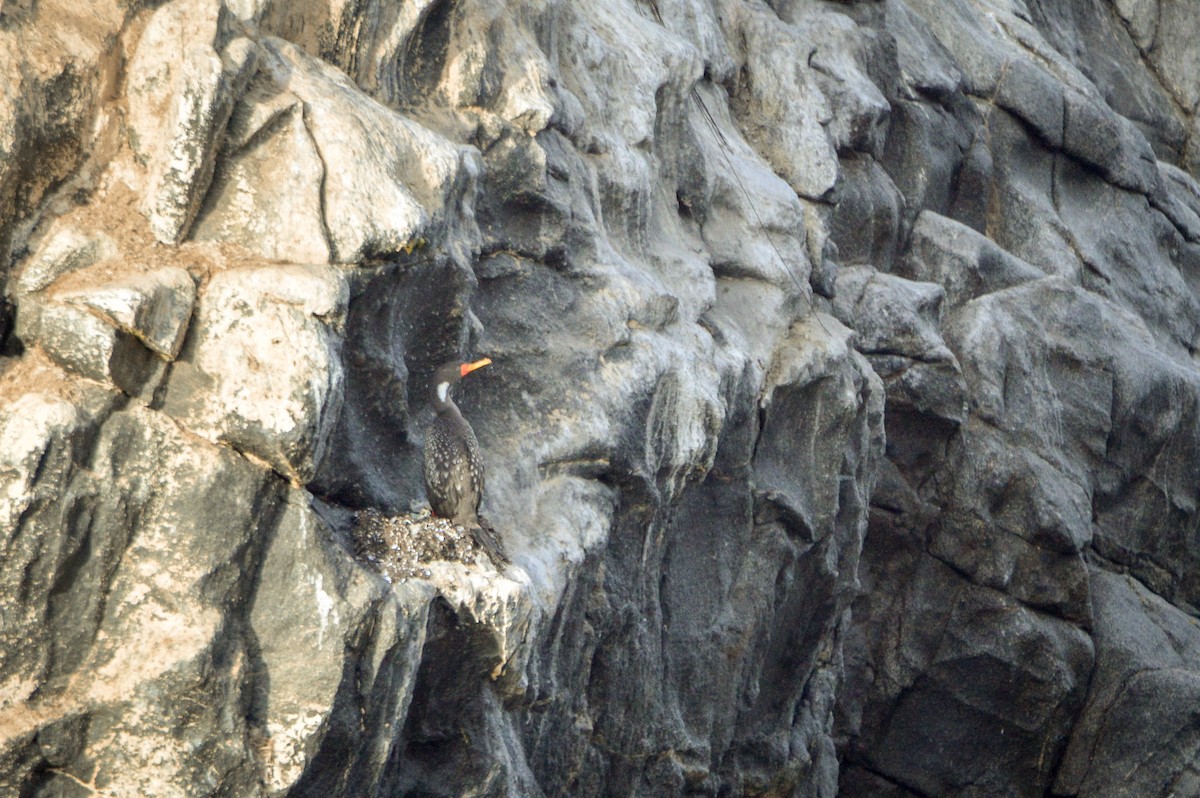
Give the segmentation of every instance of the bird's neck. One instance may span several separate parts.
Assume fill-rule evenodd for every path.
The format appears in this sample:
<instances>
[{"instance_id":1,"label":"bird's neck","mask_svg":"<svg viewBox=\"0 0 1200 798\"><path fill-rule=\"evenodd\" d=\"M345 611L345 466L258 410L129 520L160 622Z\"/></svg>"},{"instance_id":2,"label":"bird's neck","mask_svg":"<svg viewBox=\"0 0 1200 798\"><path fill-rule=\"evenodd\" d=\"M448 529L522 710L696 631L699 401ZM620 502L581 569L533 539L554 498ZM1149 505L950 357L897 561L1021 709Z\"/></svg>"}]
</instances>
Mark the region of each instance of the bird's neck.
<instances>
[{"instance_id":1,"label":"bird's neck","mask_svg":"<svg viewBox=\"0 0 1200 798\"><path fill-rule=\"evenodd\" d=\"M461 415L457 407L449 393L449 383L440 383L435 386L433 397L433 403L436 410L439 415L447 414L456 415Z\"/></svg>"}]
</instances>

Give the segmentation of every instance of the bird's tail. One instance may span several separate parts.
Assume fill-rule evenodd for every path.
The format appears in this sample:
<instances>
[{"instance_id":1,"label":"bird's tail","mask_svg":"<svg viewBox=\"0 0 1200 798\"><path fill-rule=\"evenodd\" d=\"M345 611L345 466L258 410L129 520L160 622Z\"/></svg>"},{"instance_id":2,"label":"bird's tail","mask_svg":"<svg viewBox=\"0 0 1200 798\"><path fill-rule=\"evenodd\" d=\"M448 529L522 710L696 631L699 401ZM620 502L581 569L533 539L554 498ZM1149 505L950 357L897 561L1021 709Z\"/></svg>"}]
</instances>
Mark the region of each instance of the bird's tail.
<instances>
[{"instance_id":1,"label":"bird's tail","mask_svg":"<svg viewBox=\"0 0 1200 798\"><path fill-rule=\"evenodd\" d=\"M471 524L468 528L477 546L486 553L488 557L497 569L501 570L511 562L505 551L495 528L485 518L479 516L477 525Z\"/></svg>"}]
</instances>

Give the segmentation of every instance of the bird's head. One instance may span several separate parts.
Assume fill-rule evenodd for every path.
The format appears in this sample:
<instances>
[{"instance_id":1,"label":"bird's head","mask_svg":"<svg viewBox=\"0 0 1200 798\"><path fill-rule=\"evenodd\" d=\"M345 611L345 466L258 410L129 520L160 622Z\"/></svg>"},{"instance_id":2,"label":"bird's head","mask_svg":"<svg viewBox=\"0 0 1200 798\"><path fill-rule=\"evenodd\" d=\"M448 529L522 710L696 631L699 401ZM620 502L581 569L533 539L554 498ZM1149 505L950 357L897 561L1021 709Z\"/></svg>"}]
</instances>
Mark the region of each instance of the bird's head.
<instances>
[{"instance_id":1,"label":"bird's head","mask_svg":"<svg viewBox=\"0 0 1200 798\"><path fill-rule=\"evenodd\" d=\"M472 362L452 361L441 366L435 371L433 381L435 400L438 404L443 404L449 401L449 389L452 384L456 383L468 374L491 363L490 359L486 357Z\"/></svg>"}]
</instances>

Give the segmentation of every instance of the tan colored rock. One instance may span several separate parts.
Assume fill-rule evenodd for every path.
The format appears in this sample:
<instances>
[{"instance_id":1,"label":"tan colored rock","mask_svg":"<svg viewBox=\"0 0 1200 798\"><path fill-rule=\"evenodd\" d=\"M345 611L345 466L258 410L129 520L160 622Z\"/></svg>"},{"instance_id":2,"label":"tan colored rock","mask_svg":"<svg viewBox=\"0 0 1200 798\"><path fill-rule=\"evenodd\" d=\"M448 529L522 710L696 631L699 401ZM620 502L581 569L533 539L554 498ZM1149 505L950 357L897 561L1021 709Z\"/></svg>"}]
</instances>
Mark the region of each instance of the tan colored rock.
<instances>
[{"instance_id":1,"label":"tan colored rock","mask_svg":"<svg viewBox=\"0 0 1200 798\"><path fill-rule=\"evenodd\" d=\"M31 295L22 302L17 314L16 333L26 345L36 345L66 370L83 377L112 385L128 395L137 396L154 389L163 375L165 364L137 339L79 302L66 301L55 296Z\"/></svg>"},{"instance_id":2,"label":"tan colored rock","mask_svg":"<svg viewBox=\"0 0 1200 798\"><path fill-rule=\"evenodd\" d=\"M271 125L270 132L264 132L265 140L227 153L214 182L208 212L201 216L193 233L195 240L231 241L270 260L299 263L323 263L331 260L322 206L322 186L325 168L305 123L303 105L289 93L262 99L252 93L242 101L243 116L253 117L253 109L246 106L258 99L274 110L280 99L291 99L290 103L258 123ZM262 127L250 131L256 135Z\"/></svg>"},{"instance_id":3,"label":"tan colored rock","mask_svg":"<svg viewBox=\"0 0 1200 798\"><path fill-rule=\"evenodd\" d=\"M49 470L36 477L54 490L21 518L21 556L5 560L4 604L16 596L20 578L32 579L24 602L41 621L35 634L3 637L3 663L41 661L42 690L16 712L0 713L0 759L26 756L45 727L64 728L83 716L91 720L47 749L62 783L101 785L107 796L208 796L216 789L209 768L214 760L224 763L218 780L238 794L250 795L256 780L245 744L247 722L239 713L244 680L253 678L243 650L227 638L226 614L246 603L249 588L236 562L261 539L274 515L274 499L265 482L265 472L229 451L191 437L160 413L136 407L108 416L100 428L88 430L85 413L51 440ZM68 535L43 534L82 512L87 520ZM46 620L57 626L68 617L70 630L47 632ZM199 732L205 739L201 755L191 739ZM226 663L214 676L212 662ZM95 471L80 467L84 456ZM6 617L5 632L16 631ZM104 477L119 474L114 485Z\"/></svg>"},{"instance_id":4,"label":"tan colored rock","mask_svg":"<svg viewBox=\"0 0 1200 798\"><path fill-rule=\"evenodd\" d=\"M353 262L372 252L396 251L415 244L434 218L447 210L451 200L463 191L462 181L473 182L473 162L463 149L427 129L362 95L344 74L287 43L267 39L264 69L277 83L294 93L304 103L306 124L327 169L323 185L325 217L334 258L341 262Z\"/></svg>"},{"instance_id":5,"label":"tan colored rock","mask_svg":"<svg viewBox=\"0 0 1200 798\"><path fill-rule=\"evenodd\" d=\"M176 357L186 332L195 297L195 286L188 272L178 267L166 267L146 273L127 268L115 276L91 276L86 272L77 272L61 287L24 295L18 308L17 333L27 345L35 344L70 372L111 384L131 396L147 395L155 389L164 372L166 362ZM87 238L81 256L78 249L69 250L80 258L93 250L96 241L112 243L103 235L99 239ZM42 280L26 269L27 285L36 285ZM39 267L45 259L33 262L37 273L43 273ZM72 235L67 242L81 240Z\"/></svg>"},{"instance_id":6,"label":"tan colored rock","mask_svg":"<svg viewBox=\"0 0 1200 798\"><path fill-rule=\"evenodd\" d=\"M0 256L8 260L11 244L19 252L44 203L76 178L102 136L102 130L95 123L115 70L114 48L131 7L116 0L81 0L77 3L9 1L0 8L0 68L7 77L0 91Z\"/></svg>"},{"instance_id":7,"label":"tan colored rock","mask_svg":"<svg viewBox=\"0 0 1200 798\"><path fill-rule=\"evenodd\" d=\"M9 292L18 297L24 294L45 289L57 279L70 272L82 269L117 255L118 249L116 242L104 232L84 232L68 224L57 224L44 238L33 254L24 264L9 288Z\"/></svg>"},{"instance_id":8,"label":"tan colored rock","mask_svg":"<svg viewBox=\"0 0 1200 798\"><path fill-rule=\"evenodd\" d=\"M311 478L328 442L327 434L341 406L343 373L338 356L339 330L348 300L345 279L336 269L326 266L279 265L236 269L214 274L201 296L193 323L195 329L170 376L163 409L202 437L233 446L264 461L289 478L303 482Z\"/></svg>"},{"instance_id":9,"label":"tan colored rock","mask_svg":"<svg viewBox=\"0 0 1200 798\"><path fill-rule=\"evenodd\" d=\"M400 664L421 656L433 587L421 580L391 585L375 573L355 565L347 552L333 544L327 527L308 506L308 498L302 491L291 491L281 514L279 529L264 552L257 594L247 620L260 649L259 669L271 682L254 735L266 794L282 795L309 769L324 740L337 731L331 715L339 701L350 701L366 717L377 717L380 721L348 731L364 747L385 753L393 743L404 712L383 712L378 702L404 707L412 698L416 673ZM353 695L338 697L343 688L347 647L362 651ZM354 778L361 784L370 784L382 775L376 768L363 768ZM361 795L375 792L359 787Z\"/></svg>"},{"instance_id":10,"label":"tan colored rock","mask_svg":"<svg viewBox=\"0 0 1200 798\"><path fill-rule=\"evenodd\" d=\"M364 96L340 71L280 39L263 40L263 64L257 80L239 104L230 127L230 140L207 211L194 232L198 239L236 242L268 259L305 263L358 261L372 254L412 249L437 236L437 226L461 214L459 205L473 194L476 166L471 152Z\"/></svg>"},{"instance_id":11,"label":"tan colored rock","mask_svg":"<svg viewBox=\"0 0 1200 798\"><path fill-rule=\"evenodd\" d=\"M55 633L48 628L49 598L61 572L81 544L78 536L61 531L72 508L80 505L72 487L92 433L110 411L115 394L96 385L74 380L35 350L7 369L0 387L0 545L5 553L0 559L0 671L0 762L9 758L13 738L34 733L46 719L27 701L43 686L53 666Z\"/></svg>"},{"instance_id":12,"label":"tan colored rock","mask_svg":"<svg viewBox=\"0 0 1200 798\"><path fill-rule=\"evenodd\" d=\"M187 233L211 180L215 155L235 99L255 71L256 47L246 38L235 39L219 53L221 5L205 0L176 0L155 10L129 62L128 108L129 142L135 158L145 171L146 186L142 207L159 242L177 244Z\"/></svg>"},{"instance_id":13,"label":"tan colored rock","mask_svg":"<svg viewBox=\"0 0 1200 798\"><path fill-rule=\"evenodd\" d=\"M191 277L183 268L167 267L143 274L129 275L93 288L65 291L56 295L58 300L91 309L116 327L134 336L149 349L165 360L174 359L182 344L195 299L195 287Z\"/></svg>"}]
</instances>

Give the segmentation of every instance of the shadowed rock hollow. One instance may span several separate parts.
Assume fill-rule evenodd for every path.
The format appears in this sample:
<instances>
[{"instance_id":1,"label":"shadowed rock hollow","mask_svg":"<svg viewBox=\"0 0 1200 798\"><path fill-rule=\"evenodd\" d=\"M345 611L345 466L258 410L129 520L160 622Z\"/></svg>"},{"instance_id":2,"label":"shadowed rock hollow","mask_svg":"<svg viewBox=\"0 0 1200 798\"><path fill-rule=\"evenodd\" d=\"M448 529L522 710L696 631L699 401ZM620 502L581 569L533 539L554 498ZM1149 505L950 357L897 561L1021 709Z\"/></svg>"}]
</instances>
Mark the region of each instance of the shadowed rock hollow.
<instances>
[{"instance_id":1,"label":"shadowed rock hollow","mask_svg":"<svg viewBox=\"0 0 1200 798\"><path fill-rule=\"evenodd\" d=\"M1200 51L1194 10L1183 0L556 1L423 0L406 4L190 0L152 3L7 2L0 11L0 57L13 77L0 100L0 396L0 791L26 798L85 796L1180 796L1200 793L1200 375L1195 356L1200 337ZM514 562L501 573L452 535L386 579L373 559L405 541L381 536L366 557L353 518L402 515L422 504L421 448L432 369L457 354L492 357L457 395L481 442L489 482L483 506Z\"/></svg>"}]
</instances>

